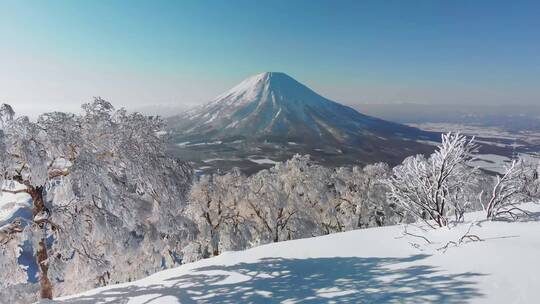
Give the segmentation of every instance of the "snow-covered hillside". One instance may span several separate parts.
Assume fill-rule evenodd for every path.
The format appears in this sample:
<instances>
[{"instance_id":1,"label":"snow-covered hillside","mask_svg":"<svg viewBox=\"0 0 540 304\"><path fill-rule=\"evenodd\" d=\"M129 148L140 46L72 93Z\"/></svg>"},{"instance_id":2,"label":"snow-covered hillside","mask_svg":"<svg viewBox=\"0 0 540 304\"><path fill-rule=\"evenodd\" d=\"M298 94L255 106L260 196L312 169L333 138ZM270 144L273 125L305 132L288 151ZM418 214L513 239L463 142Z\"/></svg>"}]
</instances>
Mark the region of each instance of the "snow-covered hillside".
<instances>
[{"instance_id":1,"label":"snow-covered hillside","mask_svg":"<svg viewBox=\"0 0 540 304\"><path fill-rule=\"evenodd\" d=\"M472 303L535 303L538 297L536 287L540 286L540 220L540 205L530 203L521 206L532 212L529 221L515 222L485 222L483 212L469 213L466 217L466 222L450 229L444 228L424 232L413 225L388 227L359 230L320 237L271 244L244 251L225 253L219 256L158 273L139 281L106 287L86 292L80 295L58 299L58 303L244 303ZM473 242L468 238L458 241L467 233L478 236L482 241ZM457 242L459 246L454 246L450 241ZM440 249L449 243L446 250Z\"/></svg>"}]
</instances>

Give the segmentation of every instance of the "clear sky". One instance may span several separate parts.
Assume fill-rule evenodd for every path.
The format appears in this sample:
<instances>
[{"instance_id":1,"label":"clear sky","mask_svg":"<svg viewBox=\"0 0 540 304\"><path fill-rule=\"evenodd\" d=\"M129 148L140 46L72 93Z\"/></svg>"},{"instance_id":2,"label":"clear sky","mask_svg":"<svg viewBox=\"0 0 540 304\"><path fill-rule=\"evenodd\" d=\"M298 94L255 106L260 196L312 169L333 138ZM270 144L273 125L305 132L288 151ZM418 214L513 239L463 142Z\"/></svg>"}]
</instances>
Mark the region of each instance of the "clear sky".
<instances>
[{"instance_id":1,"label":"clear sky","mask_svg":"<svg viewBox=\"0 0 540 304\"><path fill-rule=\"evenodd\" d=\"M23 110L49 109L72 109L96 96L101 96L120 106L135 106L147 104L196 104L206 102L248 76L266 71L285 72L329 98L346 104L407 102L426 103L540 103L540 1L434 1L289 0L267 1L245 0L187 1L50 0L44 1L0 0L0 100Z\"/></svg>"}]
</instances>

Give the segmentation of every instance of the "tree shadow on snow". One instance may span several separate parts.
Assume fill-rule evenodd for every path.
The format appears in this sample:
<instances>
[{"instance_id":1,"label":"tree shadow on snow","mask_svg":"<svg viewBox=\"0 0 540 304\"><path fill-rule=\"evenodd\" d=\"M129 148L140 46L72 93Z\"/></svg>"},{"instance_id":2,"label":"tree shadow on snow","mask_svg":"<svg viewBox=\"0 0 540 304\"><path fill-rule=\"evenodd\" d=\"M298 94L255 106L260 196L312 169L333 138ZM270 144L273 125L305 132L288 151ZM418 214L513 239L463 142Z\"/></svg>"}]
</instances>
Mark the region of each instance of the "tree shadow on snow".
<instances>
[{"instance_id":1,"label":"tree shadow on snow","mask_svg":"<svg viewBox=\"0 0 540 304\"><path fill-rule=\"evenodd\" d=\"M97 294L65 301L69 303L127 303L129 298L139 297L137 303L160 303L167 299L176 299L181 303L277 303L285 301L292 303L325 303L329 302L350 303L464 303L483 295L475 287L474 278L484 274L474 273L448 274L437 268L425 265L418 265L419 261L425 259L429 255L415 255L407 258L369 258L347 257L300 259L266 258L253 263L245 263L229 266L212 266L193 269L192 273L166 279L164 285L118 287L102 291Z\"/></svg>"}]
</instances>

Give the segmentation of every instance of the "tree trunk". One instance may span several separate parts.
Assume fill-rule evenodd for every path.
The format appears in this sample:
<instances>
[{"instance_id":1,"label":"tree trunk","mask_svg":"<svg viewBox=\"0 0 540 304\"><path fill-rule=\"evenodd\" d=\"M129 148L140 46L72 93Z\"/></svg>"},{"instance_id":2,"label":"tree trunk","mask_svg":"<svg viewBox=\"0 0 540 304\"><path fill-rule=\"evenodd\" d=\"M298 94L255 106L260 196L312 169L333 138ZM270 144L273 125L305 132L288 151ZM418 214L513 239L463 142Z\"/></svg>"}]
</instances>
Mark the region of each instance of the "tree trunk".
<instances>
[{"instance_id":1,"label":"tree trunk","mask_svg":"<svg viewBox=\"0 0 540 304\"><path fill-rule=\"evenodd\" d=\"M212 251L212 255L214 256L218 256L219 254L219 241L216 236L217 234L213 228L211 231L211 237Z\"/></svg>"},{"instance_id":2,"label":"tree trunk","mask_svg":"<svg viewBox=\"0 0 540 304\"><path fill-rule=\"evenodd\" d=\"M43 299L53 299L52 284L48 277L48 271L49 267L48 263L47 240L47 222L38 222L42 234L41 237L36 254L36 258L40 271L40 297ZM32 211L34 222L36 222L36 215L47 214L49 213L46 207L43 198L43 187L32 187L29 191L32 199L33 205Z\"/></svg>"},{"instance_id":3,"label":"tree trunk","mask_svg":"<svg viewBox=\"0 0 540 304\"><path fill-rule=\"evenodd\" d=\"M48 268L49 268L47 259L48 257L46 241L45 236L39 241L39 247L37 253L37 260L40 270L40 297L43 299L53 299L52 290L52 285L48 277Z\"/></svg>"}]
</instances>

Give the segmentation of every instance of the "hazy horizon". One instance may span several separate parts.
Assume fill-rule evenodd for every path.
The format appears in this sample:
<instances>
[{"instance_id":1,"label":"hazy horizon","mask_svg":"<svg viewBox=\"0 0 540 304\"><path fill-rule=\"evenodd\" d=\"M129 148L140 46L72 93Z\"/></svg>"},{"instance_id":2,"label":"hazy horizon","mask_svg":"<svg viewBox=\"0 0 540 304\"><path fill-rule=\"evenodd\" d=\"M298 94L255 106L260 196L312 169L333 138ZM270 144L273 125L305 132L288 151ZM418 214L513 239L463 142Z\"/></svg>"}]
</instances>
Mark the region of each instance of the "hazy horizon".
<instances>
[{"instance_id":1,"label":"hazy horizon","mask_svg":"<svg viewBox=\"0 0 540 304\"><path fill-rule=\"evenodd\" d=\"M429 104L537 104L540 100L540 41L538 37L540 3L535 2L457 1L446 3L422 1L412 5L400 2L356 1L278 1L263 4L246 1L179 2L173 1L8 1L0 1L0 34L3 46L0 50L0 101L12 104L19 112L32 113L54 110L76 111L82 103L90 101L93 96L101 96L119 107L137 108L152 105L188 107L207 102L249 76L266 71L285 72L327 98L347 105L402 103Z\"/></svg>"}]
</instances>

